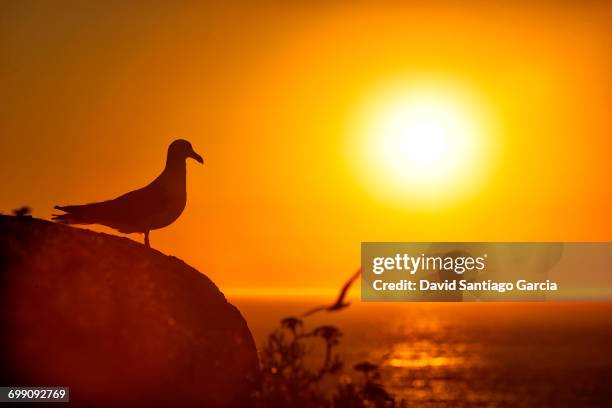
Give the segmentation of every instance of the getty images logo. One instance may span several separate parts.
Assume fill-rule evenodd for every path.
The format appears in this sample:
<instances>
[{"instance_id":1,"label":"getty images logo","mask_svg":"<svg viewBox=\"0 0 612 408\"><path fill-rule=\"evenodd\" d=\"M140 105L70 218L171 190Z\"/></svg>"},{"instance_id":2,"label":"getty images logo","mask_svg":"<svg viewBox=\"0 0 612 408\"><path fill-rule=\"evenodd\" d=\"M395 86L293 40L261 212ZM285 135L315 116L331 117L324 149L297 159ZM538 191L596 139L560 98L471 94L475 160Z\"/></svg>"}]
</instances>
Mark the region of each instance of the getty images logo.
<instances>
[{"instance_id":1,"label":"getty images logo","mask_svg":"<svg viewBox=\"0 0 612 408\"><path fill-rule=\"evenodd\" d=\"M386 271L405 271L413 275L420 271L452 271L459 275L473 271L483 271L486 266L485 262L487 258L487 254L478 257L474 257L462 251L455 251L441 255L428 255L422 254L418 256L413 256L405 253L403 254L398 253L394 256L390 257L374 257L372 263L372 270L374 274L378 275L382 274Z\"/></svg>"}]
</instances>

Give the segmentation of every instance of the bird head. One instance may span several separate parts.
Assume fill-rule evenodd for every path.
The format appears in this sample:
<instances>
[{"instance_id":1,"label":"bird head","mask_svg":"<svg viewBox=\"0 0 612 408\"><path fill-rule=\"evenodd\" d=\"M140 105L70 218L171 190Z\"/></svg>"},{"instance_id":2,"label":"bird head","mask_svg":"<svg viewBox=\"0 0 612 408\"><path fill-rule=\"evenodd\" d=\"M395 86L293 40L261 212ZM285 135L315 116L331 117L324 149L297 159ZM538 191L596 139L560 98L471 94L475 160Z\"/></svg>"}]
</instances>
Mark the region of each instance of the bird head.
<instances>
[{"instance_id":1,"label":"bird head","mask_svg":"<svg viewBox=\"0 0 612 408\"><path fill-rule=\"evenodd\" d=\"M170 144L168 151L168 157L178 159L184 160L188 158L192 158L198 162L203 164L203 158L193 150L191 143L186 140L181 139L177 139Z\"/></svg>"}]
</instances>

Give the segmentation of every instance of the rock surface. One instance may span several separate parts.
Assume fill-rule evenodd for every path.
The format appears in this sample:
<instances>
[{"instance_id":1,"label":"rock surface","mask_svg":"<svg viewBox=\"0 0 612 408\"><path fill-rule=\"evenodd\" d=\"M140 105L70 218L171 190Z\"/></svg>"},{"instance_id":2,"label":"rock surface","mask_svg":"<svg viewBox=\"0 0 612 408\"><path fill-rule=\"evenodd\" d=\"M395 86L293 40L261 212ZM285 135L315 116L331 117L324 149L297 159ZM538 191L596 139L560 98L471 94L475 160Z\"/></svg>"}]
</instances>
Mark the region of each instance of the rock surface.
<instances>
[{"instance_id":1,"label":"rock surface","mask_svg":"<svg viewBox=\"0 0 612 408\"><path fill-rule=\"evenodd\" d=\"M115 406L178 406L195 405L209 407L248 406L249 395L255 390L258 374L258 362L255 344L245 321L238 310L228 302L211 280L177 258L168 256L128 239L66 226L27 217L0 216L0 385L65 385L70 387L71 401L78 405Z\"/></svg>"}]
</instances>

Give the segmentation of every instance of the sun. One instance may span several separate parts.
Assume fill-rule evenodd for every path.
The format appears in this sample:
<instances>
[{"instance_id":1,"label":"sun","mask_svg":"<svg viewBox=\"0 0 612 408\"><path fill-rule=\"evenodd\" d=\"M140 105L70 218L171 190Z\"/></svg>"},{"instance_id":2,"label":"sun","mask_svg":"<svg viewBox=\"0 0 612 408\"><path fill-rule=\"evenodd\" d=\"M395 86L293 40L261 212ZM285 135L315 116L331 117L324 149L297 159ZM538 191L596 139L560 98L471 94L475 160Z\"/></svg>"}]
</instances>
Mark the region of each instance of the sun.
<instances>
[{"instance_id":1,"label":"sun","mask_svg":"<svg viewBox=\"0 0 612 408\"><path fill-rule=\"evenodd\" d=\"M353 163L358 169L357 174L376 195L401 205L409 204L436 207L449 204L462 197L468 197L482 181L491 161L492 150L490 140L491 132L490 119L482 103L463 87L441 81L394 83L386 86L369 95L357 113L357 119L351 132Z\"/></svg>"}]
</instances>

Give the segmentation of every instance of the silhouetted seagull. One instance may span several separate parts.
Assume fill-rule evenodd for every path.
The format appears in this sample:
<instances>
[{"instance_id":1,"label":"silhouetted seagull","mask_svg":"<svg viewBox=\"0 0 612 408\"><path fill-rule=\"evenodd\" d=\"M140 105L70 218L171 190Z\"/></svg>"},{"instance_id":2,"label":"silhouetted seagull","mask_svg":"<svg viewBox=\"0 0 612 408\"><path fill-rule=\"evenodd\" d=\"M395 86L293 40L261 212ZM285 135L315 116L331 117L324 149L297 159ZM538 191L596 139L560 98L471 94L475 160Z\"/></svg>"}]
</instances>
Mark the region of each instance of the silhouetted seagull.
<instances>
[{"instance_id":1,"label":"silhouetted seagull","mask_svg":"<svg viewBox=\"0 0 612 408\"><path fill-rule=\"evenodd\" d=\"M341 310L347 307L352 303L348 302L343 302L350 288L353 283L359 276L361 272L361 268L359 268L346 282L343 286L335 303L331 305L324 305L316 307L308 311L301 316L306 317L318 312L321 311L333 312Z\"/></svg>"},{"instance_id":2,"label":"silhouetted seagull","mask_svg":"<svg viewBox=\"0 0 612 408\"><path fill-rule=\"evenodd\" d=\"M193 150L192 146L188 141L179 139L172 142L168 149L166 164L161 174L150 184L140 189L125 194L112 200L81 205L57 206L53 207L67 213L53 216L53 220L67 224L99 224L111 227L123 233L144 233L144 244L150 248L149 235L150 231L168 226L180 216L186 206L186 158L192 158L203 164L203 158Z\"/></svg>"}]
</instances>

